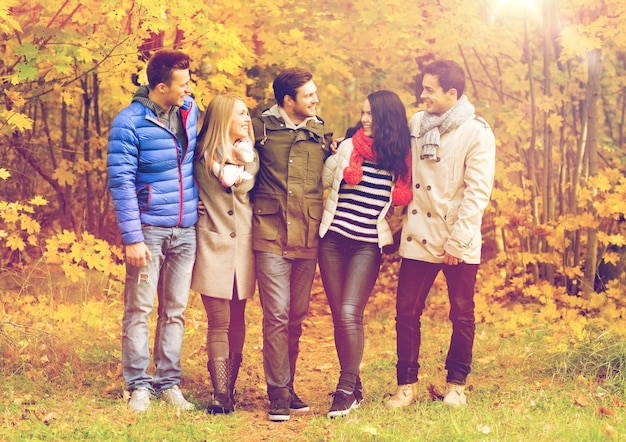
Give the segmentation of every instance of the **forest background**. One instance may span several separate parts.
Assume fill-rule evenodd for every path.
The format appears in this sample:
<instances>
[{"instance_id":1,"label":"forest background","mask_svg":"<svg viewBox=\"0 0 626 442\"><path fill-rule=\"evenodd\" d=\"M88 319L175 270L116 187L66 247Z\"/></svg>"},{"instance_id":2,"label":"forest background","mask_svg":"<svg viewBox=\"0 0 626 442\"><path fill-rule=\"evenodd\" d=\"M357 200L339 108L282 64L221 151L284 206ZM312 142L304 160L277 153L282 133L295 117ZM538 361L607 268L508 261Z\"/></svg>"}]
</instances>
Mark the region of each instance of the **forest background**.
<instances>
[{"instance_id":1,"label":"forest background","mask_svg":"<svg viewBox=\"0 0 626 442\"><path fill-rule=\"evenodd\" d=\"M477 318L481 324L495 325L505 336L540 325L555 335L553 353L562 355L591 342L608 348L624 340L626 309L625 287L626 129L626 32L626 4L621 0L514 0L362 1L320 0L312 4L289 0L170 1L74 0L4 0L0 8L0 288L0 347L3 373L23 373L46 362L25 336L35 326L40 334L77 321L102 331L99 315L121 300L124 266L119 236L106 183L106 150L110 122L128 104L138 84L145 83L145 65L150 55L159 48L179 48L191 56L194 95L203 110L214 95L230 91L243 96L254 115L273 104L271 80L282 67L297 65L312 70L321 101L318 112L338 137L357 121L363 99L373 90L390 89L401 95L409 115L419 108L421 67L436 59L447 58L461 63L467 74L466 94L495 132L497 143L497 173L492 199L484 220L484 259L477 288ZM623 348L616 358L609 358L598 366L603 381L617 375L626 359ZM380 280L389 284L380 297L392 303L395 266L390 266ZM90 284L95 274L105 285L94 292ZM68 280L70 285L60 292L56 280ZM113 331L119 318L107 319ZM617 383L617 392L624 395L624 383Z\"/></svg>"}]
</instances>

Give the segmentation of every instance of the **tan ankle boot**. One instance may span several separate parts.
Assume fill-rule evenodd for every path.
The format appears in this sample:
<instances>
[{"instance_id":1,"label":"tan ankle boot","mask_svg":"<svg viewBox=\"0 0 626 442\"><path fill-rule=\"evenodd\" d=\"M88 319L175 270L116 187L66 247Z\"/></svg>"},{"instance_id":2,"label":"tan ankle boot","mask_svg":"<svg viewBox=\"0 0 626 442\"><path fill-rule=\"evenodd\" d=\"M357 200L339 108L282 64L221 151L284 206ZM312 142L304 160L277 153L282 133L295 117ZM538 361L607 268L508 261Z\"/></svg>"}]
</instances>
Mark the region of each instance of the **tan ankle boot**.
<instances>
[{"instance_id":1,"label":"tan ankle boot","mask_svg":"<svg viewBox=\"0 0 626 442\"><path fill-rule=\"evenodd\" d=\"M417 382L410 384L399 385L395 394L385 403L385 407L390 408L399 408L407 406L413 403L417 400Z\"/></svg>"}]
</instances>

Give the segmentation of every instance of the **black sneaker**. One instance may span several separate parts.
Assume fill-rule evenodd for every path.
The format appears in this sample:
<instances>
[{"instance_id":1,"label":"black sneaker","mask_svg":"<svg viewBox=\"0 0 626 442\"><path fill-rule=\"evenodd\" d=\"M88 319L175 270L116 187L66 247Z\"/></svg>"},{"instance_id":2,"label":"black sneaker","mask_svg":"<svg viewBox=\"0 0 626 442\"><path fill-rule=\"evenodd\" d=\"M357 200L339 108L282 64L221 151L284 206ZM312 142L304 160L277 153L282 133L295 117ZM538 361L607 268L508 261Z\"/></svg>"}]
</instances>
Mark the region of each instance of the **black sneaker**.
<instances>
[{"instance_id":1,"label":"black sneaker","mask_svg":"<svg viewBox=\"0 0 626 442\"><path fill-rule=\"evenodd\" d=\"M360 406L364 399L363 394L363 385L362 385L360 377L357 377L357 380L355 385L354 394L356 401L357 402L355 407L353 408L357 408Z\"/></svg>"},{"instance_id":2,"label":"black sneaker","mask_svg":"<svg viewBox=\"0 0 626 442\"><path fill-rule=\"evenodd\" d=\"M295 392L296 391L291 391L291 398L289 408L291 412L300 413L305 412L309 412L310 408L306 403L301 400Z\"/></svg>"},{"instance_id":3,"label":"black sneaker","mask_svg":"<svg viewBox=\"0 0 626 442\"><path fill-rule=\"evenodd\" d=\"M332 392L333 400L328 416L329 418L333 418L348 415L352 409L358 407L356 399L354 393L347 394L341 391L337 391L333 394Z\"/></svg>"},{"instance_id":4,"label":"black sneaker","mask_svg":"<svg viewBox=\"0 0 626 442\"><path fill-rule=\"evenodd\" d=\"M353 392L356 402L356 403L353 408L359 408L364 399L363 394L363 390L358 388Z\"/></svg>"},{"instance_id":5,"label":"black sneaker","mask_svg":"<svg viewBox=\"0 0 626 442\"><path fill-rule=\"evenodd\" d=\"M290 418L290 408L291 394L287 388L280 388L270 392L270 409L268 415L269 421L288 421Z\"/></svg>"}]
</instances>

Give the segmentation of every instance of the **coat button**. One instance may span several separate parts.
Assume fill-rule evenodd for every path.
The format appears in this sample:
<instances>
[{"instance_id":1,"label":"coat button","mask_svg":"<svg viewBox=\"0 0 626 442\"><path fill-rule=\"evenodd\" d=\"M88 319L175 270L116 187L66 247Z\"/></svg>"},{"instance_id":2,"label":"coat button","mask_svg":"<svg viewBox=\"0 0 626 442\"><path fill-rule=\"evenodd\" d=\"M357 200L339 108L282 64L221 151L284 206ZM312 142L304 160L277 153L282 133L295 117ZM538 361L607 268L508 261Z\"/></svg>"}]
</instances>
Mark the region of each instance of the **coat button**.
<instances>
[{"instance_id":1,"label":"coat button","mask_svg":"<svg viewBox=\"0 0 626 442\"><path fill-rule=\"evenodd\" d=\"M232 211L234 210L230 210L226 213L228 213L228 215L232 216L234 212Z\"/></svg>"},{"instance_id":2,"label":"coat button","mask_svg":"<svg viewBox=\"0 0 626 442\"><path fill-rule=\"evenodd\" d=\"M441 158L439 157L438 158L437 156L436 161L438 164L441 160Z\"/></svg>"},{"instance_id":3,"label":"coat button","mask_svg":"<svg viewBox=\"0 0 626 442\"><path fill-rule=\"evenodd\" d=\"M415 183L415 188L418 189L420 188L420 184L418 182L416 185Z\"/></svg>"},{"instance_id":4,"label":"coat button","mask_svg":"<svg viewBox=\"0 0 626 442\"><path fill-rule=\"evenodd\" d=\"M427 240L425 239L424 238L421 242L423 243L421 244L425 244L423 245L427 244Z\"/></svg>"},{"instance_id":5,"label":"coat button","mask_svg":"<svg viewBox=\"0 0 626 442\"><path fill-rule=\"evenodd\" d=\"M227 194L231 194L232 192L231 188L227 188L225 189Z\"/></svg>"},{"instance_id":6,"label":"coat button","mask_svg":"<svg viewBox=\"0 0 626 442\"><path fill-rule=\"evenodd\" d=\"M231 238L235 238L236 237L236 233L235 232L231 232L230 235Z\"/></svg>"},{"instance_id":7,"label":"coat button","mask_svg":"<svg viewBox=\"0 0 626 442\"><path fill-rule=\"evenodd\" d=\"M412 240L412 238L411 237L407 237L407 242L411 242Z\"/></svg>"},{"instance_id":8,"label":"coat button","mask_svg":"<svg viewBox=\"0 0 626 442\"><path fill-rule=\"evenodd\" d=\"M432 188L429 184L426 188L427 191L430 191Z\"/></svg>"},{"instance_id":9,"label":"coat button","mask_svg":"<svg viewBox=\"0 0 626 442\"><path fill-rule=\"evenodd\" d=\"M413 215L416 215L417 214L417 210L415 209L413 209L412 212Z\"/></svg>"},{"instance_id":10,"label":"coat button","mask_svg":"<svg viewBox=\"0 0 626 442\"><path fill-rule=\"evenodd\" d=\"M430 218L432 216L430 212L429 211L426 215L428 215L426 216Z\"/></svg>"}]
</instances>

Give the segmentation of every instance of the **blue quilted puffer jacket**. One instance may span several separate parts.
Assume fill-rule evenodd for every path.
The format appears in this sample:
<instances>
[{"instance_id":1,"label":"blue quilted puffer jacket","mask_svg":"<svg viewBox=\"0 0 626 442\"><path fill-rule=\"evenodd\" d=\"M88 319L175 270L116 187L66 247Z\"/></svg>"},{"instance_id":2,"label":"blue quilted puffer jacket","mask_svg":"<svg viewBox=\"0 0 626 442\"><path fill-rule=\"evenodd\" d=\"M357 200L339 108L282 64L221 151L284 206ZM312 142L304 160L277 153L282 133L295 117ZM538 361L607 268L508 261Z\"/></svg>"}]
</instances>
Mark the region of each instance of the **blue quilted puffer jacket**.
<instances>
[{"instance_id":1,"label":"blue quilted puffer jacket","mask_svg":"<svg viewBox=\"0 0 626 442\"><path fill-rule=\"evenodd\" d=\"M127 245L144 241L141 224L164 227L191 227L197 222L197 211L198 193L193 176L193 162L198 122L198 112L196 104L191 97L187 97L180 111L188 140L188 146L185 150L172 131L158 120L154 112L137 100L121 111L113 121L109 138L107 164L109 189L111 193L123 242Z\"/></svg>"}]
</instances>

